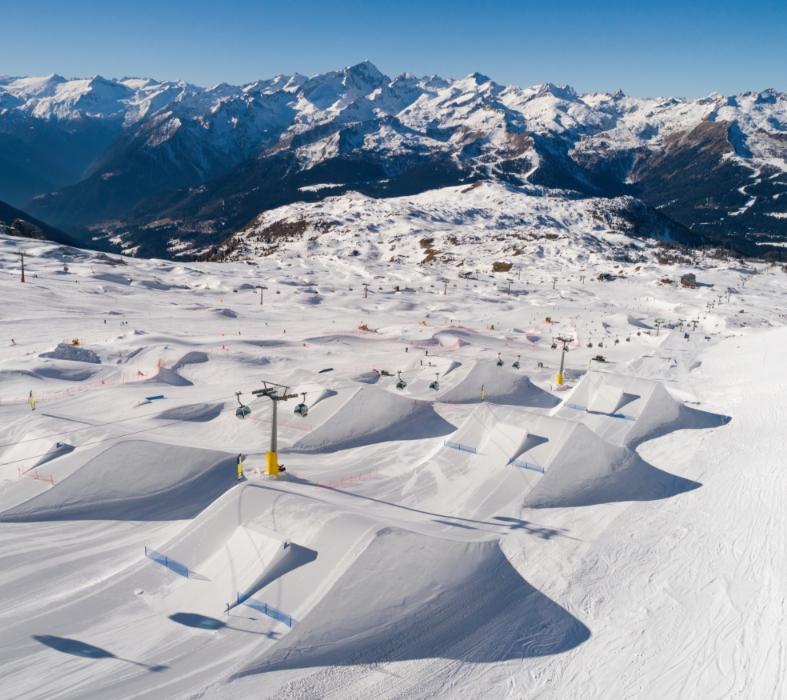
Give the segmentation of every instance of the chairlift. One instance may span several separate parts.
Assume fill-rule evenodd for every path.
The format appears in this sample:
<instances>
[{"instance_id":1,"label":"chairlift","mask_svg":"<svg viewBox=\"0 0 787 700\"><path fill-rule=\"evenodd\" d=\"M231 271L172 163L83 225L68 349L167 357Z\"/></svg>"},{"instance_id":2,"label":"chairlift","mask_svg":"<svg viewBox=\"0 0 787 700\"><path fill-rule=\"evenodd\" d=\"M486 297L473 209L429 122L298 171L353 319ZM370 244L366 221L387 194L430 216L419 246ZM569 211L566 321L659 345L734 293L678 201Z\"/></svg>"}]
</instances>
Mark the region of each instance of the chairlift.
<instances>
[{"instance_id":1,"label":"chairlift","mask_svg":"<svg viewBox=\"0 0 787 700\"><path fill-rule=\"evenodd\" d=\"M407 385L405 381L401 378L401 371L397 371L397 377L396 388L400 390L404 390L405 389Z\"/></svg>"},{"instance_id":2,"label":"chairlift","mask_svg":"<svg viewBox=\"0 0 787 700\"><path fill-rule=\"evenodd\" d=\"M592 342L588 342L587 345L588 348L592 348L593 347L593 343Z\"/></svg>"},{"instance_id":3,"label":"chairlift","mask_svg":"<svg viewBox=\"0 0 787 700\"><path fill-rule=\"evenodd\" d=\"M436 379L429 384L429 388L436 391L439 390L439 383L438 381L439 377L439 373L436 373Z\"/></svg>"},{"instance_id":4,"label":"chairlift","mask_svg":"<svg viewBox=\"0 0 787 700\"><path fill-rule=\"evenodd\" d=\"M306 403L306 393L302 393L302 402L296 405L294 409L294 414L300 416L304 418L308 415L309 409Z\"/></svg>"},{"instance_id":5,"label":"chairlift","mask_svg":"<svg viewBox=\"0 0 787 700\"><path fill-rule=\"evenodd\" d=\"M239 405L235 412L235 416L241 419L245 419L246 416L250 415L252 411L250 407L242 403L240 397L242 392L236 392L236 398Z\"/></svg>"},{"instance_id":6,"label":"chairlift","mask_svg":"<svg viewBox=\"0 0 787 700\"><path fill-rule=\"evenodd\" d=\"M553 350L557 349L557 345L556 342L553 341L550 346L551 349Z\"/></svg>"},{"instance_id":7,"label":"chairlift","mask_svg":"<svg viewBox=\"0 0 787 700\"><path fill-rule=\"evenodd\" d=\"M517 355L517 359L512 363L512 367L515 369L520 369L520 355Z\"/></svg>"},{"instance_id":8,"label":"chairlift","mask_svg":"<svg viewBox=\"0 0 787 700\"><path fill-rule=\"evenodd\" d=\"M497 365L498 367L503 366L504 362L502 358L500 353L498 353Z\"/></svg>"}]
</instances>

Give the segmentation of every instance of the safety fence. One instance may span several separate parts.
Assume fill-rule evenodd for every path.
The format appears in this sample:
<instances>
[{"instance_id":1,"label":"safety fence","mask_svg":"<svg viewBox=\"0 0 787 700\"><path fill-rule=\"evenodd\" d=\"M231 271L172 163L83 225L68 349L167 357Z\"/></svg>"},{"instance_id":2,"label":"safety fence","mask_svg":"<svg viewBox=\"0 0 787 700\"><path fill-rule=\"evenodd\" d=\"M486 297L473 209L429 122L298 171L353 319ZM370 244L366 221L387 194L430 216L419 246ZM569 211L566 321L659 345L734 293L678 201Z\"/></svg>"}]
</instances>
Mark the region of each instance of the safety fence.
<instances>
[{"instance_id":1,"label":"safety fence","mask_svg":"<svg viewBox=\"0 0 787 700\"><path fill-rule=\"evenodd\" d=\"M286 625L291 628L293 627L293 620L291 616L261 601L254 600L250 595L244 595L239 592L236 596L236 601L235 605L243 604L256 610Z\"/></svg>"},{"instance_id":2,"label":"safety fence","mask_svg":"<svg viewBox=\"0 0 787 700\"><path fill-rule=\"evenodd\" d=\"M35 469L22 470L24 469L18 467L18 478L30 478L44 482L54 486L55 482L53 475L42 475Z\"/></svg>"},{"instance_id":3,"label":"safety fence","mask_svg":"<svg viewBox=\"0 0 787 700\"><path fill-rule=\"evenodd\" d=\"M510 466L511 465L530 470L543 474L546 472L543 467L536 464L532 463L522 460L513 460L509 461Z\"/></svg>"},{"instance_id":4,"label":"safety fence","mask_svg":"<svg viewBox=\"0 0 787 700\"><path fill-rule=\"evenodd\" d=\"M449 441L445 441L444 445L450 448L460 451L467 452L473 454L477 454L477 448L470 446L464 445L458 442Z\"/></svg>"},{"instance_id":5,"label":"safety fence","mask_svg":"<svg viewBox=\"0 0 787 700\"><path fill-rule=\"evenodd\" d=\"M187 566L167 557L167 556L145 546L145 557L150 559L158 563L179 575L186 578L189 578L189 570Z\"/></svg>"}]
</instances>

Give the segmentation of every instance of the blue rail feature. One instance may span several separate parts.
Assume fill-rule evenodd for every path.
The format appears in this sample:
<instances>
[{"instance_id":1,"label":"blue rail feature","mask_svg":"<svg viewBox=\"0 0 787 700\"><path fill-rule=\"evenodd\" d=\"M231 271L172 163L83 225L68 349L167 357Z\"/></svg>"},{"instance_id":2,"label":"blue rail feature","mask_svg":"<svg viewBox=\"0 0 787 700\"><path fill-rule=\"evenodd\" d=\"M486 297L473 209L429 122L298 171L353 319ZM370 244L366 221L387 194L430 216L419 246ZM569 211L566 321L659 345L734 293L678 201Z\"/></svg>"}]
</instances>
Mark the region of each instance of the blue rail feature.
<instances>
[{"instance_id":1,"label":"blue rail feature","mask_svg":"<svg viewBox=\"0 0 787 700\"><path fill-rule=\"evenodd\" d=\"M167 556L145 546L145 557L154 561L169 569L180 576L187 578L189 577L189 570L187 566L168 557Z\"/></svg>"},{"instance_id":2,"label":"blue rail feature","mask_svg":"<svg viewBox=\"0 0 787 700\"><path fill-rule=\"evenodd\" d=\"M261 601L257 601L249 596L238 593L236 597L236 605L244 604L256 610L277 621L281 622L291 628L293 627L293 620L291 616Z\"/></svg>"},{"instance_id":3,"label":"blue rail feature","mask_svg":"<svg viewBox=\"0 0 787 700\"><path fill-rule=\"evenodd\" d=\"M477 448L461 444L461 443L449 441L445 441L445 446L460 451L467 452L473 454L477 454Z\"/></svg>"},{"instance_id":4,"label":"blue rail feature","mask_svg":"<svg viewBox=\"0 0 787 700\"><path fill-rule=\"evenodd\" d=\"M537 472L544 475L545 471L544 468L540 466L533 463L528 462L521 460L512 460L508 463L515 466Z\"/></svg>"}]
</instances>

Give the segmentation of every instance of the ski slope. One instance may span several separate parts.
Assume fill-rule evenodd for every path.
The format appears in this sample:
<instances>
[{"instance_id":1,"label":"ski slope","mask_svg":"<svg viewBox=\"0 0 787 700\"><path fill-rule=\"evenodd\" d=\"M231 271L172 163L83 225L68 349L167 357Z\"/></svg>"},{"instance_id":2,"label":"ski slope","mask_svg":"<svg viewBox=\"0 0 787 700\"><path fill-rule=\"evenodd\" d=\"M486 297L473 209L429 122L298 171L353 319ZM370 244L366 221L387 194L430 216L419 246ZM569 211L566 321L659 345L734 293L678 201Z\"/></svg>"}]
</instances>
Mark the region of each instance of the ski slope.
<instances>
[{"instance_id":1,"label":"ski slope","mask_svg":"<svg viewBox=\"0 0 787 700\"><path fill-rule=\"evenodd\" d=\"M538 697L587 698L784 697L787 651L784 647L787 527L781 514L786 381L779 366L787 345L784 272L776 267L719 260L698 261L706 286L690 289L662 282L689 267L622 262L614 283L596 278L611 263L595 258L580 264L548 255L532 260L532 273L509 293L491 273L462 278L456 270L348 259L211 264L122 259L0 236L0 294L14 302L0 308L0 509L0 673L3 698L327 698ZM278 404L279 479L264 477L273 403L251 393L265 382L285 385L293 398ZM570 338L564 386L554 383L562 351L551 346L557 336ZM18 282L18 251L27 252L28 280ZM718 302L718 289L735 288L731 301ZM237 455L244 455L244 480L236 479ZM255 286L262 278L268 288L262 306ZM564 281L554 290L551 272L560 269ZM292 412L301 401L309 407L305 418Z\"/></svg>"}]
</instances>

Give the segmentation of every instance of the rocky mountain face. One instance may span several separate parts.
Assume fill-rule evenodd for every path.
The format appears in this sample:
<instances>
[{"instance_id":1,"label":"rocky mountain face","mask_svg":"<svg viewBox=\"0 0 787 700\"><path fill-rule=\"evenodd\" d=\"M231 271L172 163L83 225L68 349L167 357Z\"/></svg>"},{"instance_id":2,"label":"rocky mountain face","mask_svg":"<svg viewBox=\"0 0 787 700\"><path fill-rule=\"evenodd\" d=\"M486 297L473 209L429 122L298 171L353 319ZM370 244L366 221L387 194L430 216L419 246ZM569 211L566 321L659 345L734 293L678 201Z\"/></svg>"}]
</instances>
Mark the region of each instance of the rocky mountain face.
<instances>
[{"instance_id":1,"label":"rocky mountain face","mask_svg":"<svg viewBox=\"0 0 787 700\"><path fill-rule=\"evenodd\" d=\"M0 234L42 240L47 240L62 243L70 243L71 239L62 232L5 203L0 201Z\"/></svg>"},{"instance_id":2,"label":"rocky mountain face","mask_svg":"<svg viewBox=\"0 0 787 700\"><path fill-rule=\"evenodd\" d=\"M279 76L241 86L219 85L206 89L184 83L134 79L0 78L0 196L88 244L143 255L190 257L206 254L235 232L246 229L261 213L299 202L307 204L353 192L369 197L401 197L488 180L533 196L536 191L567 201L596 200L617 209L626 201L638 221L650 220L662 237L665 221L682 240L718 242L744 253L781 255L787 238L787 95L771 90L693 100L631 98L621 94L578 94L570 88L547 84L526 88L503 86L478 73L459 80L405 75L390 79L368 62L313 77Z\"/></svg>"}]
</instances>

